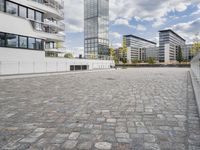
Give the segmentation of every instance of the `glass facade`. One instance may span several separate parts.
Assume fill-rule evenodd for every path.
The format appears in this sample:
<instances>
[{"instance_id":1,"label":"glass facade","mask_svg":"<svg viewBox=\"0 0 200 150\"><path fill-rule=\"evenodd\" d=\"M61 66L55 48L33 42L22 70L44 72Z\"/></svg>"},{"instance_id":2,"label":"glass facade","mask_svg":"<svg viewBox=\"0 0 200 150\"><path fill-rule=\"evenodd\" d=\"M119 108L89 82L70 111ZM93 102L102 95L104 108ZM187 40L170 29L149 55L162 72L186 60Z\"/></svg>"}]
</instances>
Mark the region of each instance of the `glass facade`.
<instances>
[{"instance_id":1,"label":"glass facade","mask_svg":"<svg viewBox=\"0 0 200 150\"><path fill-rule=\"evenodd\" d=\"M89 56L91 55L97 57L99 56L97 55L108 55L109 53L109 42L108 38L109 26L109 0L85 0L84 3L84 38L85 40L84 45L85 49L84 47L85 56Z\"/></svg>"},{"instance_id":2,"label":"glass facade","mask_svg":"<svg viewBox=\"0 0 200 150\"><path fill-rule=\"evenodd\" d=\"M14 34L6 34L6 46L11 47L18 47L18 36Z\"/></svg>"},{"instance_id":3,"label":"glass facade","mask_svg":"<svg viewBox=\"0 0 200 150\"><path fill-rule=\"evenodd\" d=\"M19 6L19 16L25 18L27 18L27 8L22 6Z\"/></svg>"},{"instance_id":4,"label":"glass facade","mask_svg":"<svg viewBox=\"0 0 200 150\"><path fill-rule=\"evenodd\" d=\"M0 0L0 11L5 11L5 1L4 0Z\"/></svg>"},{"instance_id":5,"label":"glass facade","mask_svg":"<svg viewBox=\"0 0 200 150\"><path fill-rule=\"evenodd\" d=\"M19 47L22 48L28 48L27 41L27 37L21 36L19 36Z\"/></svg>"},{"instance_id":6,"label":"glass facade","mask_svg":"<svg viewBox=\"0 0 200 150\"><path fill-rule=\"evenodd\" d=\"M28 18L32 20L35 20L35 14L34 10L30 9L28 9Z\"/></svg>"},{"instance_id":7,"label":"glass facade","mask_svg":"<svg viewBox=\"0 0 200 150\"><path fill-rule=\"evenodd\" d=\"M0 32L0 47L18 48L26 49L43 50L44 50L44 40L31 37L28 37L26 36L13 34Z\"/></svg>"},{"instance_id":8,"label":"glass facade","mask_svg":"<svg viewBox=\"0 0 200 150\"><path fill-rule=\"evenodd\" d=\"M185 45L185 40L173 31L171 30L163 30L159 31L159 61L162 62L172 61L176 61L176 55L178 47L181 46L181 47ZM169 54L169 60L166 59L166 55L167 57Z\"/></svg>"},{"instance_id":9,"label":"glass facade","mask_svg":"<svg viewBox=\"0 0 200 150\"><path fill-rule=\"evenodd\" d=\"M6 12L16 16L18 16L18 5L14 3L7 1L6 2Z\"/></svg>"},{"instance_id":10,"label":"glass facade","mask_svg":"<svg viewBox=\"0 0 200 150\"><path fill-rule=\"evenodd\" d=\"M28 38L28 48L31 49L35 49L35 42L36 42L35 38Z\"/></svg>"},{"instance_id":11,"label":"glass facade","mask_svg":"<svg viewBox=\"0 0 200 150\"><path fill-rule=\"evenodd\" d=\"M0 46L3 47L5 46L5 33L0 33Z\"/></svg>"}]
</instances>

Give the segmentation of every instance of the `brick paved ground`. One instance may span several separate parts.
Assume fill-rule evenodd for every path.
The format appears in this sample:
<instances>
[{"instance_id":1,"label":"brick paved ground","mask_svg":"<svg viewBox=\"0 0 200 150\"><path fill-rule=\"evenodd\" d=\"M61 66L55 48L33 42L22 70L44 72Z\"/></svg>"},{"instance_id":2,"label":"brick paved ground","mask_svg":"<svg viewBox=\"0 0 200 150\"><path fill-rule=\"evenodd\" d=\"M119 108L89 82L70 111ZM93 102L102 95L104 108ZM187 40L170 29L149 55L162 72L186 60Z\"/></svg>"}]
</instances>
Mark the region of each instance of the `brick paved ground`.
<instances>
[{"instance_id":1,"label":"brick paved ground","mask_svg":"<svg viewBox=\"0 0 200 150\"><path fill-rule=\"evenodd\" d=\"M49 150L58 149L103 149L124 150L128 149L137 150L180 150L185 149L196 150L200 150L200 123L191 83L188 77L188 69L168 68L139 68L135 69L124 69L115 71L61 75L18 79L0 80L0 149L17 149L21 150L26 149L45 149Z\"/></svg>"}]
</instances>

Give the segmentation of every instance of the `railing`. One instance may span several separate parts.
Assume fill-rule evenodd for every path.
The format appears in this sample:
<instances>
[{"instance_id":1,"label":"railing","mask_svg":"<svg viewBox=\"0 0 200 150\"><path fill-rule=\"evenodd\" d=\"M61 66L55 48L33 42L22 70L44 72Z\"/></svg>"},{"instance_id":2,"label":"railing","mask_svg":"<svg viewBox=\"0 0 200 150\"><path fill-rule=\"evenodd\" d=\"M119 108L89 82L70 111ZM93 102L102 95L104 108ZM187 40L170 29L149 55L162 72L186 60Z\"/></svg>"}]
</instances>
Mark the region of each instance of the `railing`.
<instances>
[{"instance_id":1,"label":"railing","mask_svg":"<svg viewBox=\"0 0 200 150\"><path fill-rule=\"evenodd\" d=\"M38 22L34 20L30 20L32 26L35 30L44 32L54 34L60 35L59 36L64 38L64 35L59 34L60 31L64 31L65 26L64 28L61 24L56 27L56 26L49 24ZM61 29L62 28L64 29Z\"/></svg>"},{"instance_id":2,"label":"railing","mask_svg":"<svg viewBox=\"0 0 200 150\"><path fill-rule=\"evenodd\" d=\"M196 78L200 85L200 52L192 59L191 64L191 69L193 72Z\"/></svg>"},{"instance_id":3,"label":"railing","mask_svg":"<svg viewBox=\"0 0 200 150\"><path fill-rule=\"evenodd\" d=\"M64 1L62 0L61 1L59 4L57 1L53 0L31 0L33 1L41 4L52 8L57 10L60 16L63 17L64 17L64 12L63 11L64 5Z\"/></svg>"}]
</instances>

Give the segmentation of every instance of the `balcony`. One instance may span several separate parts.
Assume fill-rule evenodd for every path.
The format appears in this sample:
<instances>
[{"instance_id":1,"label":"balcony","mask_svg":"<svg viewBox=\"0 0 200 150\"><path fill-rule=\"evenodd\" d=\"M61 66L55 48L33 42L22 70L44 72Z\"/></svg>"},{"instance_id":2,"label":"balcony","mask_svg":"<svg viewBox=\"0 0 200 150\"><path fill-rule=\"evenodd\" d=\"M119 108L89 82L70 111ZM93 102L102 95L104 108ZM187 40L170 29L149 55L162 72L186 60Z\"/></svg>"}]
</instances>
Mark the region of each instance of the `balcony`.
<instances>
[{"instance_id":1,"label":"balcony","mask_svg":"<svg viewBox=\"0 0 200 150\"><path fill-rule=\"evenodd\" d=\"M35 2L51 8L57 11L58 15L63 18L64 18L64 9L63 11L64 7L64 1L62 0L60 0L60 4L58 1L59 0L32 0L30 1Z\"/></svg>"},{"instance_id":2,"label":"balcony","mask_svg":"<svg viewBox=\"0 0 200 150\"><path fill-rule=\"evenodd\" d=\"M46 20L43 22L39 22L34 20L30 20L32 26L35 30L44 32L48 33L57 34L59 32L61 32L65 30L65 24L61 22L51 22Z\"/></svg>"}]
</instances>

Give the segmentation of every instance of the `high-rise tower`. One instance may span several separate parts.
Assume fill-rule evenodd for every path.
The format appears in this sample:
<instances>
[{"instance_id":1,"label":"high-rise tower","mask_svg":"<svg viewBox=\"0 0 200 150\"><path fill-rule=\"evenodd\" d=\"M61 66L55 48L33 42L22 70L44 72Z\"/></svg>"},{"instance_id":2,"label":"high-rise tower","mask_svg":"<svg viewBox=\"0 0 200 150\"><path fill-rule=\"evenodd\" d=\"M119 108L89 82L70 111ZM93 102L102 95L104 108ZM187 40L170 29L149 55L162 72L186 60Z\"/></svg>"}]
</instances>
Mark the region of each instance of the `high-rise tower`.
<instances>
[{"instance_id":1,"label":"high-rise tower","mask_svg":"<svg viewBox=\"0 0 200 150\"><path fill-rule=\"evenodd\" d=\"M105 56L109 54L109 36L108 38L109 30L109 0L84 0L84 53L86 58L98 58L102 56Z\"/></svg>"}]
</instances>

